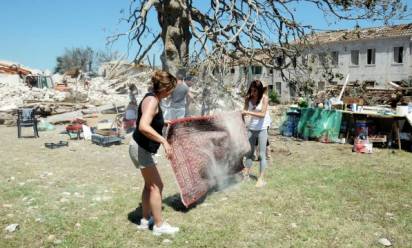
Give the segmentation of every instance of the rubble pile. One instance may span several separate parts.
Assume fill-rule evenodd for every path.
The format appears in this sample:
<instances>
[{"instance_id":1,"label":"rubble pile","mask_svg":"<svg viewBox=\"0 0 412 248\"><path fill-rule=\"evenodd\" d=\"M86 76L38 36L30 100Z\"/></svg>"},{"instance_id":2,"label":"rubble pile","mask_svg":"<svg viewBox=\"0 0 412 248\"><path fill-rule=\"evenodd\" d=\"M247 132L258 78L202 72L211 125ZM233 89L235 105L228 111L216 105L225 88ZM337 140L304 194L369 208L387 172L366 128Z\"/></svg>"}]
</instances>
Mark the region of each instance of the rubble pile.
<instances>
[{"instance_id":1,"label":"rubble pile","mask_svg":"<svg viewBox=\"0 0 412 248\"><path fill-rule=\"evenodd\" d=\"M135 84L139 90L140 94L145 93L150 82L151 69L144 67L138 67L128 64L122 63L120 67L118 63L112 63L117 66L108 66L106 75L94 77L87 77L83 75L73 78L66 75L56 74L51 76L55 86L53 88L42 87L44 88L30 87L25 83L24 77L33 73L42 74L37 70L12 69L15 68L20 68L20 66L12 66L4 64L6 69L2 70L0 74L0 124L6 124L13 119L17 109L23 107L28 107L35 108L40 114L44 116L70 112L82 109L87 109L106 104L124 105L128 103L128 84ZM55 87L64 85L63 89ZM18 73L23 71L24 74Z\"/></svg>"},{"instance_id":2,"label":"rubble pile","mask_svg":"<svg viewBox=\"0 0 412 248\"><path fill-rule=\"evenodd\" d=\"M35 101L55 101L60 102L64 100L65 96L64 92L59 92L52 89L44 88L43 89L37 88L30 88L24 84L22 79L17 75L10 75L0 74L0 111L6 112L11 111L23 106L26 100Z\"/></svg>"},{"instance_id":3,"label":"rubble pile","mask_svg":"<svg viewBox=\"0 0 412 248\"><path fill-rule=\"evenodd\" d=\"M388 105L395 106L398 104L403 104L408 98L408 92L402 91L403 90L388 89L370 88L363 85L351 85L346 87L343 97L359 98L363 99L364 105L370 105L368 106L379 105ZM315 98L315 102L319 103L323 103L327 99L339 96L342 89L342 85L338 85L334 86L329 86L326 90L318 92Z\"/></svg>"},{"instance_id":4,"label":"rubble pile","mask_svg":"<svg viewBox=\"0 0 412 248\"><path fill-rule=\"evenodd\" d=\"M68 72L64 75L56 74L48 76L53 84L45 86L29 85L26 77L33 75L46 75L41 71L33 69L26 69L20 66L10 65L4 67L0 74L0 124L10 124L14 123L16 113L18 108L26 107L35 108L43 117L59 114L82 111L83 112L93 112L96 108L111 105L120 107L129 104L129 85L134 84L138 91L134 93L138 100L146 93L151 84L152 69L148 66L131 64L123 61L114 61L102 64L97 75L93 75L76 70ZM243 106L243 98L240 93L240 86L221 87L218 83L206 78L202 80L195 80L191 87L193 101L190 106L191 115L212 114L222 111L242 110Z\"/></svg>"},{"instance_id":5,"label":"rubble pile","mask_svg":"<svg viewBox=\"0 0 412 248\"><path fill-rule=\"evenodd\" d=\"M90 87L88 91L89 102L95 105L99 105L104 104L110 102L127 102L128 86L132 84L136 85L139 95L145 93L150 85L150 79L152 72L151 68L143 67L139 69L134 66L129 64L129 66L125 66L112 68L109 72L104 74L104 77L100 77L92 78L90 83Z\"/></svg>"},{"instance_id":6,"label":"rubble pile","mask_svg":"<svg viewBox=\"0 0 412 248\"><path fill-rule=\"evenodd\" d=\"M121 94L126 94L128 91L128 86L131 84L135 84L138 89L140 94L147 91L147 88L151 85L150 78L152 73L152 69L144 65L138 65L132 64L122 61L116 61L112 62L103 64L100 70L104 80L106 84L104 88L109 89L114 93ZM94 90L99 90L99 87L95 87Z\"/></svg>"}]
</instances>

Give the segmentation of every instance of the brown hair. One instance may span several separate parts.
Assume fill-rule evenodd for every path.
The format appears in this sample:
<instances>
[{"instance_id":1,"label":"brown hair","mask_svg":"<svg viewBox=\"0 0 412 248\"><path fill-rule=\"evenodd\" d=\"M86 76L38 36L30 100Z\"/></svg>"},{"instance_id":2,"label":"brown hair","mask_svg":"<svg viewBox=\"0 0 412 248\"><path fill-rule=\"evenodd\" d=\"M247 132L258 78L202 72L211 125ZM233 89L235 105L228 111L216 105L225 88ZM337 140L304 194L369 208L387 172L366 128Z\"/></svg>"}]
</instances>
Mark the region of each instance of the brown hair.
<instances>
[{"instance_id":1,"label":"brown hair","mask_svg":"<svg viewBox=\"0 0 412 248\"><path fill-rule=\"evenodd\" d=\"M151 79L154 93L158 93L163 90L169 90L175 88L176 84L177 84L177 80L173 75L168 72L160 70L156 70L153 74Z\"/></svg>"},{"instance_id":2,"label":"brown hair","mask_svg":"<svg viewBox=\"0 0 412 248\"><path fill-rule=\"evenodd\" d=\"M256 104L257 105L259 104L263 96L264 92L264 88L262 82L259 80L255 80L253 81L252 81L249 87L246 97L246 101L248 102L251 98L251 89L254 88L258 91L258 98Z\"/></svg>"}]
</instances>

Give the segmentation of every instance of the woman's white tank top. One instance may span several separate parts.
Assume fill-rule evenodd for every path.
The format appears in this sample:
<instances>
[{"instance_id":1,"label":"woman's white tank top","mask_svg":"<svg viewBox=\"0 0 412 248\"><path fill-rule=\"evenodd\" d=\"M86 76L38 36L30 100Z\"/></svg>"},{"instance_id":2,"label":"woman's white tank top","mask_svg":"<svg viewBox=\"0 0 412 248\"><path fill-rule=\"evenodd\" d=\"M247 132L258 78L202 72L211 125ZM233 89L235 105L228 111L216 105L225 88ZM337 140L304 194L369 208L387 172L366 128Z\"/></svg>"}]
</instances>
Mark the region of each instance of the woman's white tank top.
<instances>
[{"instance_id":1,"label":"woman's white tank top","mask_svg":"<svg viewBox=\"0 0 412 248\"><path fill-rule=\"evenodd\" d=\"M270 126L271 122L271 117L270 117L268 109L267 109L264 117L263 118L252 116L250 116L250 120L248 125L248 129L251 130L257 130L255 131L266 129ZM248 106L248 111L253 112L261 112L262 110L262 99L256 107L251 101L249 101Z\"/></svg>"}]
</instances>

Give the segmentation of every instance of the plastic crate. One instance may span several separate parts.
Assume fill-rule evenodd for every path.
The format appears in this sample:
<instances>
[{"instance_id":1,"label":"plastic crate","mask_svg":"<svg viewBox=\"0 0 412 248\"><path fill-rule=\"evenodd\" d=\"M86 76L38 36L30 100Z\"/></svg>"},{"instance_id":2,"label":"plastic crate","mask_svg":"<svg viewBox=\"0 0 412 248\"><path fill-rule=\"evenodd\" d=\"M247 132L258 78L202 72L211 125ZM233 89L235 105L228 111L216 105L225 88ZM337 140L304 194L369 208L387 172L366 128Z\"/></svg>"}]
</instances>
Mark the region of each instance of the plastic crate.
<instances>
[{"instance_id":1,"label":"plastic crate","mask_svg":"<svg viewBox=\"0 0 412 248\"><path fill-rule=\"evenodd\" d=\"M102 146L108 146L116 144L121 144L121 138L117 136L105 136L98 134L92 134L92 143Z\"/></svg>"}]
</instances>

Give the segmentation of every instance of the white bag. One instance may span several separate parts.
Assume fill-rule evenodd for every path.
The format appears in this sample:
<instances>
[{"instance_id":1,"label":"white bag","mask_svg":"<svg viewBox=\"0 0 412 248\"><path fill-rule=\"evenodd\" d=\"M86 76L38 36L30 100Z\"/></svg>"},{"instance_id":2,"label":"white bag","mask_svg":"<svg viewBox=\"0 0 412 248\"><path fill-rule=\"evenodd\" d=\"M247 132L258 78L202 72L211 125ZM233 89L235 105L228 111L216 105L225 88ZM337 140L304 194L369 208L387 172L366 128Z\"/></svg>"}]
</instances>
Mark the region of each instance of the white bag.
<instances>
[{"instance_id":1,"label":"white bag","mask_svg":"<svg viewBox=\"0 0 412 248\"><path fill-rule=\"evenodd\" d=\"M83 136L85 140L91 140L92 134L91 130L89 126L83 124L82 126L83 132Z\"/></svg>"}]
</instances>

